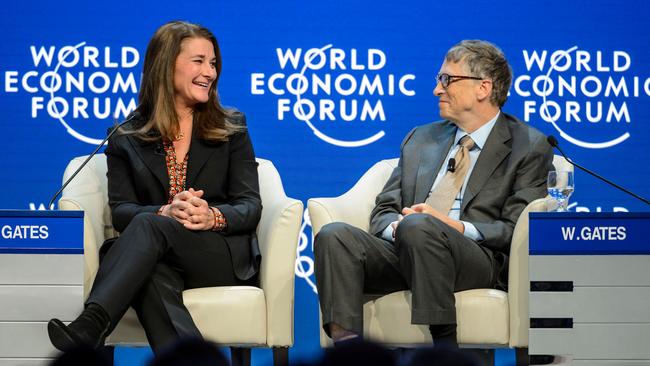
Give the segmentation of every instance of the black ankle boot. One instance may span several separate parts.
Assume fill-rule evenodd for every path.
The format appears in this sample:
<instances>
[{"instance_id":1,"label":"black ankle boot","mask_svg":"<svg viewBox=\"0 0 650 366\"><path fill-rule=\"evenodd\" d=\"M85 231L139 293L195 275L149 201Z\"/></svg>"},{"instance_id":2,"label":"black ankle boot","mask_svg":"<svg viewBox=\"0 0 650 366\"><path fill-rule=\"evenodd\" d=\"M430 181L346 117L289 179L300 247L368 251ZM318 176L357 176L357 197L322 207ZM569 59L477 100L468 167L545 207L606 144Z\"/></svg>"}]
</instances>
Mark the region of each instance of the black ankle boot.
<instances>
[{"instance_id":1,"label":"black ankle boot","mask_svg":"<svg viewBox=\"0 0 650 366\"><path fill-rule=\"evenodd\" d=\"M103 346L110 327L110 318L104 309L99 304L91 303L82 311L78 318L67 326L58 319L51 319L48 324L48 333L51 343L58 349L62 351L68 351L76 347L83 345L89 346L96 349Z\"/></svg>"}]
</instances>

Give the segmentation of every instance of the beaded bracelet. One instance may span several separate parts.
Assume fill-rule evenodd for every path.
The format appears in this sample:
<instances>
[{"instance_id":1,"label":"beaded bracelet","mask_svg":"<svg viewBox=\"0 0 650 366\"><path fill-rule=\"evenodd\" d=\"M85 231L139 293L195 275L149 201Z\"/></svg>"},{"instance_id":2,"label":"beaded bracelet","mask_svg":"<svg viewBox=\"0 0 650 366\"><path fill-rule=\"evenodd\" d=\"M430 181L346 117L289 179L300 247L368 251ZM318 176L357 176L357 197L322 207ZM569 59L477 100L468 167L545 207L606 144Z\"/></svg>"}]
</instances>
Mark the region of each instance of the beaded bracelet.
<instances>
[{"instance_id":1,"label":"beaded bracelet","mask_svg":"<svg viewBox=\"0 0 650 366\"><path fill-rule=\"evenodd\" d=\"M218 208L214 207L210 207L214 217L214 224L212 229L210 230L215 231L221 231L225 229L226 225L226 221L224 216Z\"/></svg>"}]
</instances>

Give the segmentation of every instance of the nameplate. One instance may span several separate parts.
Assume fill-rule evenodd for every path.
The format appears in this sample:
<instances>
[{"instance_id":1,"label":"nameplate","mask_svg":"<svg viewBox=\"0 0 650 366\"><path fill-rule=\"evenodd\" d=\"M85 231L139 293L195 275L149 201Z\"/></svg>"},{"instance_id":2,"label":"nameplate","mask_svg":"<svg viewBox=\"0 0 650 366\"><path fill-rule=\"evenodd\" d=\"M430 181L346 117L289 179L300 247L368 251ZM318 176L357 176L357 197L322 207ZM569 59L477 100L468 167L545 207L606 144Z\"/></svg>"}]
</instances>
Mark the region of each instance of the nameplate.
<instances>
[{"instance_id":1,"label":"nameplate","mask_svg":"<svg viewBox=\"0 0 650 366\"><path fill-rule=\"evenodd\" d=\"M562 212L534 212L529 214L529 254L534 255L613 255L650 254L650 213L584 213Z\"/></svg>"},{"instance_id":2,"label":"nameplate","mask_svg":"<svg viewBox=\"0 0 650 366\"><path fill-rule=\"evenodd\" d=\"M43 211L21 210L0 210L0 253L24 253L73 254L83 254L83 211Z\"/></svg>"}]
</instances>

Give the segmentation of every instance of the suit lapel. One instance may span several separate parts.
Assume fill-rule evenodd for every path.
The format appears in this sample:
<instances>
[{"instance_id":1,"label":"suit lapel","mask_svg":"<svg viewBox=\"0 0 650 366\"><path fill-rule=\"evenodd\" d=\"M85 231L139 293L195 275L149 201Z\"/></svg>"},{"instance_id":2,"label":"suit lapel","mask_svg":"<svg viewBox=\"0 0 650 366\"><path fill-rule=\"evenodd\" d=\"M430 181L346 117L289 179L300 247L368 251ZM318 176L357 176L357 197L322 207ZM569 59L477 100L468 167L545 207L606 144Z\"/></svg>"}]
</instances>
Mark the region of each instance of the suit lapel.
<instances>
[{"instance_id":1,"label":"suit lapel","mask_svg":"<svg viewBox=\"0 0 650 366\"><path fill-rule=\"evenodd\" d=\"M189 152L186 179L186 188L195 188L194 184L198 175L208 160L216 150L209 143L202 139L193 136Z\"/></svg>"},{"instance_id":2,"label":"suit lapel","mask_svg":"<svg viewBox=\"0 0 650 366\"><path fill-rule=\"evenodd\" d=\"M163 188L166 195L169 190L169 178L166 167L166 159L163 147L161 141L143 141L135 138L129 135L129 141L146 167L150 170L157 179ZM193 136L189 152L186 179L186 188L193 187L196 179L203 167L215 150L205 141Z\"/></svg>"},{"instance_id":3,"label":"suit lapel","mask_svg":"<svg viewBox=\"0 0 650 366\"><path fill-rule=\"evenodd\" d=\"M463 198L461 205L461 218L467 205L483 187L493 172L510 153L511 149L506 143L512 138L508 126L508 122L503 113L501 113L490 134L480 154L469 179Z\"/></svg>"},{"instance_id":4,"label":"suit lapel","mask_svg":"<svg viewBox=\"0 0 650 366\"><path fill-rule=\"evenodd\" d=\"M444 159L450 148L454 138L457 128L453 123L446 121L443 125L439 125L439 128L432 129L431 135L427 137L431 140L425 142L423 147L419 150L419 162L418 171L416 179L414 203L420 203L424 202L428 195L435 179L436 174L441 167Z\"/></svg>"},{"instance_id":5,"label":"suit lapel","mask_svg":"<svg viewBox=\"0 0 650 366\"><path fill-rule=\"evenodd\" d=\"M165 153L161 141L145 141L137 139L132 135L128 137L130 143L146 167L150 170L160 183L166 196L169 191L169 179L166 167Z\"/></svg>"}]
</instances>

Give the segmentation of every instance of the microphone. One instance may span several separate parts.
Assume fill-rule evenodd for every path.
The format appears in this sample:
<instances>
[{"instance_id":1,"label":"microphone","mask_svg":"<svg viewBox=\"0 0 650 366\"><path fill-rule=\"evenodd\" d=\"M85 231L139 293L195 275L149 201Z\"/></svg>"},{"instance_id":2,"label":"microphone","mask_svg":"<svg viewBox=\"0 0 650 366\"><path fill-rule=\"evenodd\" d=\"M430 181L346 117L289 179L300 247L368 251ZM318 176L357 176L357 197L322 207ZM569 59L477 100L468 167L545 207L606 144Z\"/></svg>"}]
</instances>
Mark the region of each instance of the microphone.
<instances>
[{"instance_id":1,"label":"microphone","mask_svg":"<svg viewBox=\"0 0 650 366\"><path fill-rule=\"evenodd\" d=\"M650 205L650 201L630 191L611 181L588 169L576 163L565 154L559 146L557 139L554 136L550 135L547 138L547 142L554 148L558 150L561 154L569 163L578 168L601 180L610 185L624 192L649 205Z\"/></svg>"},{"instance_id":2,"label":"microphone","mask_svg":"<svg viewBox=\"0 0 650 366\"><path fill-rule=\"evenodd\" d=\"M64 183L60 189L54 194L46 207L50 209L56 199L68 185L85 166L89 162L92 157L94 157L99 150L117 130L127 123L131 121L135 117L139 115L139 113L132 113L127 119L116 126L87 158L74 172Z\"/></svg>"},{"instance_id":3,"label":"microphone","mask_svg":"<svg viewBox=\"0 0 650 366\"><path fill-rule=\"evenodd\" d=\"M455 171L455 163L456 163L454 158L450 158L448 162L447 169L447 171L454 173Z\"/></svg>"},{"instance_id":4,"label":"microphone","mask_svg":"<svg viewBox=\"0 0 650 366\"><path fill-rule=\"evenodd\" d=\"M162 155L165 156L166 154L163 144L159 142L160 143L157 143L154 150L154 154L158 155Z\"/></svg>"}]
</instances>

